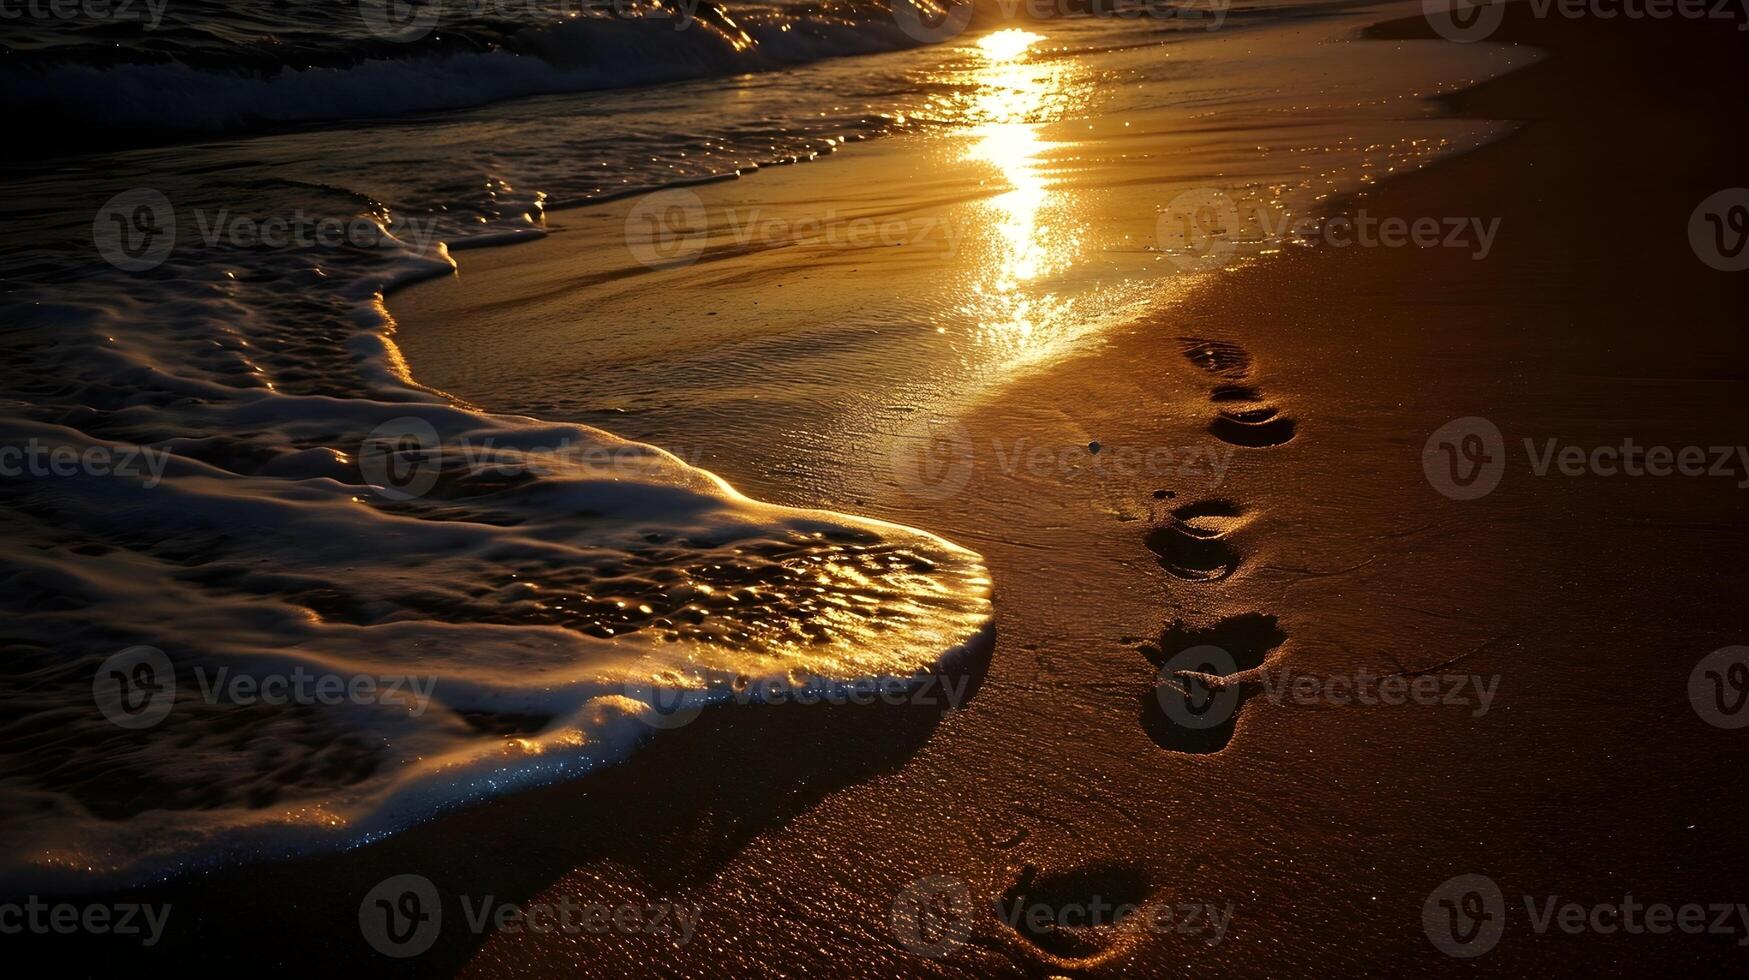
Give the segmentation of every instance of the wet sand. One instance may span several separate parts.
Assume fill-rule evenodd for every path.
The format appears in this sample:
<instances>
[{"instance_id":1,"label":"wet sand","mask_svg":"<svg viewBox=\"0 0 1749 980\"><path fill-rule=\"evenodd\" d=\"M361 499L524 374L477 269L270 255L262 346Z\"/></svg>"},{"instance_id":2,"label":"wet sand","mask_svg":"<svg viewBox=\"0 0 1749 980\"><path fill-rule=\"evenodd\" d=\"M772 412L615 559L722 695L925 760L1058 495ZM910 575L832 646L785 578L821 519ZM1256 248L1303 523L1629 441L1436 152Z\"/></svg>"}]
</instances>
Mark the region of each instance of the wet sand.
<instances>
[{"instance_id":1,"label":"wet sand","mask_svg":"<svg viewBox=\"0 0 1749 980\"><path fill-rule=\"evenodd\" d=\"M1531 21L1515 6L1500 37L1550 50L1549 61L1441 102L1451 115L1524 122L1499 144L1391 182L1349 204L1379 216L1500 218L1498 239L1484 261L1461 249L1311 247L1213 275L1092 353L1058 363L959 416L973 465L956 492L874 480L864 511L930 528L985 554L997 584L999 641L979 696L894 767L852 783L738 844L723 864L675 884L648 880L635 861L585 864L546 886L546 897L622 888L703 906L699 935L689 945L496 935L476 953L469 972L491 976L562 967L588 973L634 967L667 975L1052 973L1257 976L1451 972L1471 967L1434 949L1421 925L1428 894L1456 874L1483 873L1499 883L1510 919L1499 947L1473 963L1485 972L1687 972L1737 961L1733 937L1534 935L1521 900L1735 902L1742 897L1731 812L1745 744L1698 719L1685 694L1689 670L1708 651L1741 640L1743 497L1733 478L1532 477L1522 439L1580 444L1732 445L1745 429L1741 279L1702 266L1686 244L1687 216L1704 196L1741 182L1742 113L1721 107L1744 83L1741 36L1718 24ZM1152 653L1213 638L1280 671L1320 678L1424 670L1489 686L1493 703L1376 706L1244 702L1229 741L1187 739L1161 718ZM1223 479L1185 473L1005 466L1021 440L1048 447L1222 452L1207 394L1223 384L1252 387L1295 428L1284 445L1238 448ZM1203 904L1232 910L1225 936L1137 926L1024 934L998 922L988 904L1006 895L1058 906L1100 897L1157 911ZM1465 415L1493 419L1511 456L1499 490L1477 501L1448 500L1423 474L1422 448L1435 429ZM960 880L972 901L964 944L937 961L906 950L889 922L897 897L929 875ZM1198 504L1229 517L1213 576L1174 574L1148 549L1172 508ZM1414 19L1386 26L1375 43L1430 36ZM1210 359L1187 337L1231 343L1235 357ZM782 494L784 482L734 474L753 493Z\"/></svg>"},{"instance_id":2,"label":"wet sand","mask_svg":"<svg viewBox=\"0 0 1749 980\"><path fill-rule=\"evenodd\" d=\"M383 972L696 976L1283 975L1594 972L1683 975L1740 963L1734 936L1533 934L1521 898L1714 904L1745 900L1736 815L1746 743L1698 718L1685 693L1690 670L1708 651L1742 640L1744 514L1736 478L1533 477L1521 442L1729 446L1745 432L1741 279L1703 266L1687 246L1688 215L1707 194L1742 183L1744 38L1722 22L1533 21L1515 4L1499 36L1549 50L1545 62L1442 101L1453 115L1524 122L1511 136L1349 201L1377 216L1500 218L1500 233L1485 261L1462 249L1308 247L1205 276L1082 353L1008 384L955 417L946 469L921 483L901 466L822 503L927 528L983 553L996 581L998 641L962 709L801 707L715 712L655 739L634 763L572 784L487 803L346 855L240 870L150 893L200 910L204 931L176 942L216 964L262 956L296 968L333 956ZM432 951L409 961L380 960L358 936L359 897L389 873L425 873L442 892L520 902L674 903L699 914L689 943L646 932L564 935L446 930ZM1363 706L1246 699L1231 731L1191 738L1161 715L1156 659L1211 640L1270 670L1320 678L1424 670L1494 684L1490 703ZM1446 879L1474 872L1498 882L1510 920L1498 948L1473 961L1444 956L1423 932L1423 904ZM1422 467L1429 435L1466 415L1492 419L1510 456L1498 490L1468 502L1436 493ZM934 875L949 879L950 912L942 956L918 956L892 922L896 899ZM1001 898L1045 905L1137 903L1148 915L1093 929L1011 929L994 911ZM1117 466L1161 448L1223 460L1221 472ZM704 459L748 493L781 500L797 483ZM1174 912L1194 905L1230 912L1218 939ZM1277 414L1263 423L1215 423L1220 407L1267 405ZM1076 467L1013 463L1021 439ZM1417 19L1386 25L1371 44L1428 35ZM423 325L401 314L410 349Z\"/></svg>"}]
</instances>

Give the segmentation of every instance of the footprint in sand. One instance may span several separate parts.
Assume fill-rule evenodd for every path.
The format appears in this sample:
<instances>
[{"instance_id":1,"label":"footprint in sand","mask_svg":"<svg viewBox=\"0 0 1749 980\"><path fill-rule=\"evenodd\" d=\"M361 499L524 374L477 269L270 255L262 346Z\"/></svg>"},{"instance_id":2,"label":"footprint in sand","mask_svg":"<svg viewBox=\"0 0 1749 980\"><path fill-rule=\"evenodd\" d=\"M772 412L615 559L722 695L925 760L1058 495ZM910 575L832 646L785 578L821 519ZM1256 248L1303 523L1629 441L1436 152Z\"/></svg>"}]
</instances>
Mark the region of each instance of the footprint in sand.
<instances>
[{"instance_id":1,"label":"footprint in sand","mask_svg":"<svg viewBox=\"0 0 1749 980\"><path fill-rule=\"evenodd\" d=\"M1251 364L1251 357L1245 349L1234 343L1191 337L1180 337L1182 355L1196 366L1211 374L1236 380L1244 378L1249 371Z\"/></svg>"},{"instance_id":2,"label":"footprint in sand","mask_svg":"<svg viewBox=\"0 0 1749 980\"><path fill-rule=\"evenodd\" d=\"M1272 651L1288 639L1275 617L1256 612L1223 619L1206 628L1192 628L1177 620L1163 632L1158 645L1144 644L1140 649L1160 670L1154 686L1141 697L1141 725L1156 744L1171 751L1202 754L1220 752L1232 739L1246 697L1255 690L1256 673Z\"/></svg>"},{"instance_id":3,"label":"footprint in sand","mask_svg":"<svg viewBox=\"0 0 1749 980\"><path fill-rule=\"evenodd\" d=\"M1217 414L1208 427L1211 434L1229 444L1249 448L1264 448L1284 444L1294 437L1297 427L1294 419L1280 414L1277 408L1263 400L1262 392L1254 387L1238 383L1249 375L1252 364L1251 356L1244 348L1231 342L1185 337L1179 339L1183 356L1203 371L1227 380L1211 390L1210 399L1217 407Z\"/></svg>"},{"instance_id":4,"label":"footprint in sand","mask_svg":"<svg viewBox=\"0 0 1749 980\"><path fill-rule=\"evenodd\" d=\"M1264 448L1283 444L1294 438L1297 423L1290 417L1281 416L1273 406L1258 405L1241 408L1222 408L1209 424L1208 431L1217 438L1232 445L1250 448Z\"/></svg>"},{"instance_id":5,"label":"footprint in sand","mask_svg":"<svg viewBox=\"0 0 1749 980\"><path fill-rule=\"evenodd\" d=\"M996 901L996 915L1028 944L1053 957L1075 960L1091 957L1110 947L1122 919L1115 915L1118 909L1132 910L1143 906L1153 889L1140 868L1123 864L1100 864L1045 871L1029 863Z\"/></svg>"},{"instance_id":6,"label":"footprint in sand","mask_svg":"<svg viewBox=\"0 0 1749 980\"><path fill-rule=\"evenodd\" d=\"M1246 522L1243 509L1228 501L1210 500L1183 505L1171 511L1166 521L1153 528L1144 539L1147 547L1157 555L1161 565L1169 573L1183 580L1203 582L1218 581L1229 577L1243 560L1229 536Z\"/></svg>"}]
</instances>

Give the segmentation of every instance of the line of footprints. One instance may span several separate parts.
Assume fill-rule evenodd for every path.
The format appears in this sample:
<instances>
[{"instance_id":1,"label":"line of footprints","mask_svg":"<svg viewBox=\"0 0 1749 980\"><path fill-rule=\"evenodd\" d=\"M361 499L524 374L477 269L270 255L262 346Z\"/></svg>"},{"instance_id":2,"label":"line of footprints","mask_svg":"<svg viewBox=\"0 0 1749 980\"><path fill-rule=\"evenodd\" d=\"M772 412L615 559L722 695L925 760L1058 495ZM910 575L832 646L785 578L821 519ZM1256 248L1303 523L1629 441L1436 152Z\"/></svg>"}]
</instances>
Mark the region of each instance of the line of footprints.
<instances>
[{"instance_id":1,"label":"line of footprints","mask_svg":"<svg viewBox=\"0 0 1749 980\"><path fill-rule=\"evenodd\" d=\"M1088 865L1052 868L1026 863L1015 869L1013 881L996 902L996 914L1012 925L1012 935L1040 959L1034 968L1083 966L1111 951L1117 935L1116 921L1075 924L1031 920L1022 913L1031 908L1059 909L1103 901L1109 906L1153 906L1154 914L1193 916L1195 909L1159 902L1160 888L1137 863L1103 861ZM1230 538L1248 520L1244 509L1228 500L1210 499L1177 505L1148 534L1145 542L1172 576L1195 583L1219 582L1235 573L1244 558ZM1280 445L1294 438L1295 423L1264 400L1260 391L1245 384L1252 362L1243 348L1230 343L1183 337L1185 358L1218 380L1209 397L1216 411L1208 430L1217 438L1236 446L1256 448ZM1225 618L1206 628L1189 628L1177 621L1164 631L1158 644L1142 644L1140 650L1159 668L1178 653L1199 646L1219 647L1232 659L1232 664L1190 661L1174 667L1225 676L1243 691L1243 672L1260 668L1270 652L1287 640L1274 617L1253 612ZM1188 682L1164 681L1159 689L1152 687L1142 697L1142 725L1159 746L1178 752L1216 753L1231 740L1238 714L1236 703L1227 717L1211 725L1186 726L1167 715L1162 696L1193 700ZM1156 491L1156 500L1169 500L1171 491Z\"/></svg>"},{"instance_id":2,"label":"line of footprints","mask_svg":"<svg viewBox=\"0 0 1749 980\"><path fill-rule=\"evenodd\" d=\"M1207 628L1192 628L1176 620L1164 631L1158 644L1143 644L1139 649L1158 669L1185 650L1210 646L1226 652L1233 663L1177 663L1173 669L1224 677L1241 695L1223 715L1208 715L1209 724L1187 725L1165 712L1162 697L1183 697L1191 705L1206 704L1214 695L1212 691L1194 691L1194 682L1164 679L1142 696L1142 726L1158 745L1175 752L1218 753L1233 736L1246 687L1242 674L1260 669L1269 653L1287 639L1275 617L1256 612L1221 619ZM1189 362L1217 380L1209 395L1215 413L1207 428L1211 435L1229 444L1249 449L1282 445L1294 438L1297 423L1265 399L1260 389L1247 383L1253 366L1249 353L1235 343L1197 338L1180 338L1182 354ZM1171 576L1190 582L1220 582L1233 574L1245 559L1233 536L1249 520L1244 508L1230 500L1208 499L1179 504L1148 532L1145 542ZM1158 491L1157 500L1171 496L1167 491Z\"/></svg>"}]
</instances>

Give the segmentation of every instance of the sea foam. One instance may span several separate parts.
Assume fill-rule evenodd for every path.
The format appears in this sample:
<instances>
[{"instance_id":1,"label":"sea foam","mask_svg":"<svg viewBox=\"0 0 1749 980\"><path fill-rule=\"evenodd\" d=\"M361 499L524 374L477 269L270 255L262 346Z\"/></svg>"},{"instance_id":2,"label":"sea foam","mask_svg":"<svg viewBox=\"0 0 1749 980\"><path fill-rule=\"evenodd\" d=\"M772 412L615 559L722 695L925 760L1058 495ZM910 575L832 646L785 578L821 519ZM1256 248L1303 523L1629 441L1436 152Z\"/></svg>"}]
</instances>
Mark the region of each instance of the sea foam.
<instances>
[{"instance_id":1,"label":"sea foam","mask_svg":"<svg viewBox=\"0 0 1749 980\"><path fill-rule=\"evenodd\" d=\"M0 827L9 842L0 869L6 889L92 887L176 873L218 861L293 854L361 842L470 801L576 775L613 760L704 704L748 701L747 690L915 679L944 667L988 639L990 583L977 555L928 533L871 520L757 502L666 452L584 426L481 413L406 378L380 298L386 288L451 268L443 247L417 252L386 227L378 247L337 254L234 248L182 252L140 277L95 270L72 282L43 282L0 312L12 356L0 371L0 445L20 450L0 488L11 543L0 566L10 621L0 685L8 708L0 782ZM147 702L160 716L141 726L129 710Z\"/></svg>"}]
</instances>

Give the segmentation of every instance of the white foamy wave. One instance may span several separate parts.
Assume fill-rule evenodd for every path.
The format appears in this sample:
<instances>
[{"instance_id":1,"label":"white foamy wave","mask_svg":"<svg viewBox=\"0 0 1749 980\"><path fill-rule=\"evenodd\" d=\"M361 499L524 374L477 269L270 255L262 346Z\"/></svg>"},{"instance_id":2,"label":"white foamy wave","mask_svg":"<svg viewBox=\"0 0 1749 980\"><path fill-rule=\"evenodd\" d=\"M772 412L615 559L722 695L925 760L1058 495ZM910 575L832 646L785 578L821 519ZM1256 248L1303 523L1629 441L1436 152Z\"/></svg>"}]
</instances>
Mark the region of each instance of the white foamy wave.
<instances>
[{"instance_id":1,"label":"white foamy wave","mask_svg":"<svg viewBox=\"0 0 1749 980\"><path fill-rule=\"evenodd\" d=\"M723 702L765 684L829 689L938 672L987 639L990 585L977 555L922 531L837 514L762 504L665 452L582 426L484 414L410 382L396 356L380 294L389 284L448 270L444 249L420 256L391 235L377 248L339 254L237 249L175 254L149 276L96 275L68 285L43 284L0 311L0 329L14 355L0 369L0 447L16 448L0 491L11 544L0 567L10 617L0 696L10 710L0 752L0 828L9 842L0 871L6 889L88 887L174 873L211 862L286 855L366 840L469 801L575 775L624 755L672 719L663 706ZM296 679L341 686L325 696Z\"/></svg>"},{"instance_id":2,"label":"white foamy wave","mask_svg":"<svg viewBox=\"0 0 1749 980\"><path fill-rule=\"evenodd\" d=\"M915 45L889 18L855 21L784 18L738 25L690 21L684 29L668 18L588 18L517 33L513 49L370 59L345 67L283 67L273 72L195 68L182 63L94 65L70 64L0 70L12 113L28 118L51 118L96 132L109 128L216 132L250 126L359 118L377 118L481 105L522 96L616 88L767 70L832 57L885 51Z\"/></svg>"}]
</instances>

